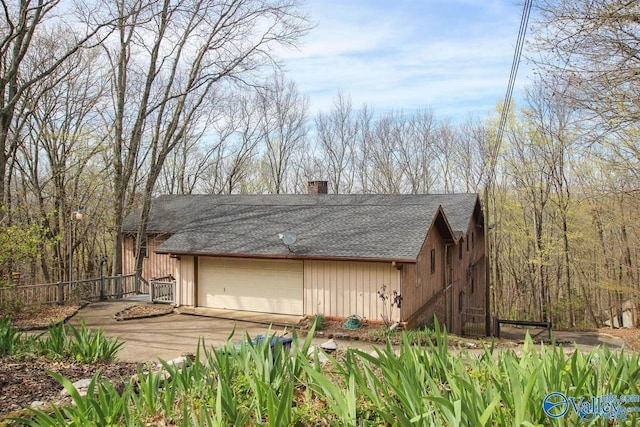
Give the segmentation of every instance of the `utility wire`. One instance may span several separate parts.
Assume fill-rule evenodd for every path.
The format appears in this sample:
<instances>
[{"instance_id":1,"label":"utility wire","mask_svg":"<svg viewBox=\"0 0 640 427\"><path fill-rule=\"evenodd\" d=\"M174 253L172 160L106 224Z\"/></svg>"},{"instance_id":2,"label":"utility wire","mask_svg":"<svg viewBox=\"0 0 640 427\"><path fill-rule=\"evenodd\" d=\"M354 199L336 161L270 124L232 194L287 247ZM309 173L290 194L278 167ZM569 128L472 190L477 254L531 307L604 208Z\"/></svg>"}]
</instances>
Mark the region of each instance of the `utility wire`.
<instances>
[{"instance_id":1,"label":"utility wire","mask_svg":"<svg viewBox=\"0 0 640 427\"><path fill-rule=\"evenodd\" d=\"M526 0L524 6L515 50L506 94L504 99L503 108L496 136L495 146L490 154L490 163L489 174L485 189L485 253L485 299L486 303L485 322L485 331L487 336L490 336L492 332L491 323L491 268L491 251L489 241L489 206L488 202L490 185L495 178L495 173L497 158L500 148L511 104L513 90L516 78L527 29L532 4L532 0ZM496 298L494 292L494 303Z\"/></svg>"},{"instance_id":2,"label":"utility wire","mask_svg":"<svg viewBox=\"0 0 640 427\"><path fill-rule=\"evenodd\" d=\"M504 100L499 124L496 136L495 146L490 161L491 161L490 176L487 185L494 179L498 153L499 153L509 112L511 107L512 97L514 87L519 66L529 20L532 4L532 0L526 0L524 6L519 29L508 85Z\"/></svg>"}]
</instances>

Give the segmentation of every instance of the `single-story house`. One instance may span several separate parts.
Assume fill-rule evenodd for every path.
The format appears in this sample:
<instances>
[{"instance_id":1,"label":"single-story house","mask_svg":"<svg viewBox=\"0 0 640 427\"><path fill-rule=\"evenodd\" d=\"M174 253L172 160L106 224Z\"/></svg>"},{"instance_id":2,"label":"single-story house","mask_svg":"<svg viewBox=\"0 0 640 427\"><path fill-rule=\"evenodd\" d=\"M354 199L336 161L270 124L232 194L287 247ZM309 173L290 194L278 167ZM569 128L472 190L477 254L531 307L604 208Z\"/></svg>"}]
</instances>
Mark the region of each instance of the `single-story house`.
<instances>
[{"instance_id":1,"label":"single-story house","mask_svg":"<svg viewBox=\"0 0 640 427\"><path fill-rule=\"evenodd\" d=\"M200 307L312 316L320 313L328 318L346 318L357 315L375 322L387 317L390 322L405 322L409 328L430 322L434 315L454 333L464 333L465 324L483 324L488 307L485 273L484 217L477 194L405 195L328 195L326 181L311 181L308 194L288 195L165 195L153 200L147 231L147 255L143 264L144 279L172 275L176 281L175 303L180 306ZM135 235L139 213L134 213L124 220L123 273L133 272ZM381 293L392 298L383 300Z\"/></svg>"}]
</instances>

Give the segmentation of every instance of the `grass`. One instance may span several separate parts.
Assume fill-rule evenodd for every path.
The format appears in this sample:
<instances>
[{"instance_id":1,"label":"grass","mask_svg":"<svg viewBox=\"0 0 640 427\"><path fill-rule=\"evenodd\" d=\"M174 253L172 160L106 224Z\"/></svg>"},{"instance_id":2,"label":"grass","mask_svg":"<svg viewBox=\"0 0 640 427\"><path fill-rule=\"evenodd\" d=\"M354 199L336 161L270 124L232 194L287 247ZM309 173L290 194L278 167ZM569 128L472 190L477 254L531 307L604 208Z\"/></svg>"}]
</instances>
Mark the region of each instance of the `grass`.
<instances>
[{"instance_id":1,"label":"grass","mask_svg":"<svg viewBox=\"0 0 640 427\"><path fill-rule=\"evenodd\" d=\"M448 346L448 336L435 324L432 339L422 346L413 345L411 334L404 334L400 345L395 348L389 344L370 353L358 350L348 350L322 363L317 351L309 352L313 330L302 343L295 337L290 354L280 345L270 346L270 339L254 344L247 336L238 345L230 335L226 345L216 348L205 348L202 342L194 360L179 368L163 363L163 372L141 372L119 392L106 382L93 381L87 396L80 396L64 378L58 378L72 397L75 404L49 411L31 410L31 417L14 421L26 425L175 425L179 426L210 425L310 426L315 425L354 426L392 425L403 426L493 426L582 425L580 415L571 410L554 420L544 413L542 403L548 393L555 391L577 399L609 395L639 395L640 361L637 354L598 348L588 353L574 352L568 355L559 347L536 347L528 337L521 352L484 347L480 353L452 352ZM635 413L629 412L624 420L611 421L600 417L589 425L636 425L639 420Z\"/></svg>"}]
</instances>

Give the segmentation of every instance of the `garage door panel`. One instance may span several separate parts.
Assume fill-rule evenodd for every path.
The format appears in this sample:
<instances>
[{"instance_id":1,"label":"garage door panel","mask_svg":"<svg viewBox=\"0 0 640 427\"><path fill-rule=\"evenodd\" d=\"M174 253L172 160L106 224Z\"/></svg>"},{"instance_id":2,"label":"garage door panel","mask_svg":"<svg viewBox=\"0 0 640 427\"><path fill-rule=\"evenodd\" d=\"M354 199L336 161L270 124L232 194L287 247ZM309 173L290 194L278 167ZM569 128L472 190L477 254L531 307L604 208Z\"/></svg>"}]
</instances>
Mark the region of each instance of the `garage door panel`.
<instances>
[{"instance_id":1,"label":"garage door panel","mask_svg":"<svg viewBox=\"0 0 640 427\"><path fill-rule=\"evenodd\" d=\"M202 258L200 264L198 301L201 306L217 308L301 315L303 314L303 266L302 261L289 260L263 260L212 258Z\"/></svg>"}]
</instances>

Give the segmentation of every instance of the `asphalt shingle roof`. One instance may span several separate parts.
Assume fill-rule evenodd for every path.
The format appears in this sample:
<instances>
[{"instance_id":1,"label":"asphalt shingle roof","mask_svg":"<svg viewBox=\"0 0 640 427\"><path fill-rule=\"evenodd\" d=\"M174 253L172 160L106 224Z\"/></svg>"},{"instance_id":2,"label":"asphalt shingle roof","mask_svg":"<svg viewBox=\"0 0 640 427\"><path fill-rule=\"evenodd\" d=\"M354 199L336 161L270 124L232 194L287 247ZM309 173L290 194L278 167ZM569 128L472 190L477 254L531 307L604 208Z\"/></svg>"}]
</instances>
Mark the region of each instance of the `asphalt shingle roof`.
<instances>
[{"instance_id":1,"label":"asphalt shingle roof","mask_svg":"<svg viewBox=\"0 0 640 427\"><path fill-rule=\"evenodd\" d=\"M148 233L166 233L172 236L158 248L159 252L214 254L221 255L294 256L382 259L416 259L439 207L443 208L447 219L456 236L467 230L478 200L476 194L450 194L444 195L172 195L158 197L153 201L148 228ZM297 242L290 246L293 255L277 236L284 231L291 231L297 234ZM125 219L123 230L135 231L138 216L136 212Z\"/></svg>"}]
</instances>

